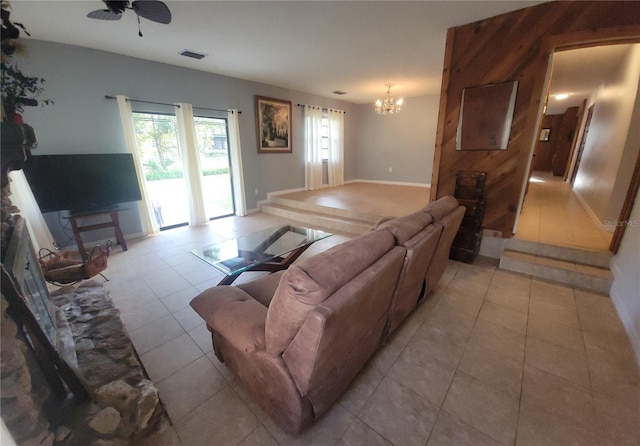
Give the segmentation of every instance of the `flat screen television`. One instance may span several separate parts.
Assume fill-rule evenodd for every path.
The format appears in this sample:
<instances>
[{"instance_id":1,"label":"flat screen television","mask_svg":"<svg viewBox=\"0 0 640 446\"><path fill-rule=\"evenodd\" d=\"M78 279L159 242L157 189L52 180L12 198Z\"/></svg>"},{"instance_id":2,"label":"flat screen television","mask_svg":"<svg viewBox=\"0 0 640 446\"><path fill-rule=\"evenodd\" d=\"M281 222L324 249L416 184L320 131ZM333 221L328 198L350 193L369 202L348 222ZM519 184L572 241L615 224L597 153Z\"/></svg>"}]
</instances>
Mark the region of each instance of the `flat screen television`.
<instances>
[{"instance_id":1,"label":"flat screen television","mask_svg":"<svg viewBox=\"0 0 640 446\"><path fill-rule=\"evenodd\" d=\"M68 210L75 213L97 211L115 208L120 203L142 200L132 155L127 153L116 153L114 154L85 154L32 156L26 162L23 170L37 202L42 212Z\"/></svg>"}]
</instances>

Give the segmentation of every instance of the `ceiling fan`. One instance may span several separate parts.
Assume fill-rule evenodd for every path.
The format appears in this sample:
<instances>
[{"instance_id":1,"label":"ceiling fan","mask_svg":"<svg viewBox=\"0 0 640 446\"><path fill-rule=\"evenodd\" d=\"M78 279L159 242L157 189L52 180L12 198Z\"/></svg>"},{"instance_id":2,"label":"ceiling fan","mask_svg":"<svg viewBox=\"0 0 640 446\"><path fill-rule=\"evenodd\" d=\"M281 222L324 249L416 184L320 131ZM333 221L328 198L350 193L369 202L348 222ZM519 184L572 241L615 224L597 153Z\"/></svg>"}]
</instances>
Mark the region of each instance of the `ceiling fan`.
<instances>
[{"instance_id":1,"label":"ceiling fan","mask_svg":"<svg viewBox=\"0 0 640 446\"><path fill-rule=\"evenodd\" d=\"M125 10L130 9L134 11L137 17L139 30L139 36L143 37L140 28L140 17L162 24L169 24L171 21L171 13L166 4L158 0L135 0L131 2L127 0L103 0L107 8L93 11L87 14L87 17L100 20L120 20Z\"/></svg>"}]
</instances>

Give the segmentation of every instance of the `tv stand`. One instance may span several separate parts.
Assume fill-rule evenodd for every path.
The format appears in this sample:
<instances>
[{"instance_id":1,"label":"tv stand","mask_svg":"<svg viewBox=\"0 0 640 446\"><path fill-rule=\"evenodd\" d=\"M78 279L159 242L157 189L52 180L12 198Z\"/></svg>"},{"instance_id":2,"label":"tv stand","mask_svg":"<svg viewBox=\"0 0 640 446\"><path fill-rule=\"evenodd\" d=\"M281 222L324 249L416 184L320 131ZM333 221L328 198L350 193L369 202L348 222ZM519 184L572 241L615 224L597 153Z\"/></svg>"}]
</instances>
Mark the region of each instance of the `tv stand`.
<instances>
[{"instance_id":1,"label":"tv stand","mask_svg":"<svg viewBox=\"0 0 640 446\"><path fill-rule=\"evenodd\" d=\"M75 212L70 213L66 218L70 220L73 230L78 248L82 255L86 251L81 237L81 233L84 232L113 227L114 229L117 243L121 245L123 251L127 251L127 247L126 242L120 227L118 212L126 209L116 207L115 208L91 211ZM101 216L104 215L110 215L110 221L82 226L79 225L77 220L81 218L87 218Z\"/></svg>"}]
</instances>

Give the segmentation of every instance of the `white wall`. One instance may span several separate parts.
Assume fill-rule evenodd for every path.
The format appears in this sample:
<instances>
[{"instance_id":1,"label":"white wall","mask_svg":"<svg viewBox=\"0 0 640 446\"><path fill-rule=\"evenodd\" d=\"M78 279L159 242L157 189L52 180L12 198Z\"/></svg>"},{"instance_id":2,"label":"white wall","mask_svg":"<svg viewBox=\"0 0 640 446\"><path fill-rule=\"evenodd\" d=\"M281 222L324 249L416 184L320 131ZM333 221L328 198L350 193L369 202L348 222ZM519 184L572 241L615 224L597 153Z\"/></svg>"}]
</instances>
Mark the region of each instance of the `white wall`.
<instances>
[{"instance_id":1,"label":"white wall","mask_svg":"<svg viewBox=\"0 0 640 446\"><path fill-rule=\"evenodd\" d=\"M628 221L620 223L627 225L618 254L612 259L611 268L614 275L614 282L610 291L610 295L633 346L638 364L640 365L640 190L635 199L635 203ZM636 140L636 144L640 143L640 140Z\"/></svg>"},{"instance_id":2,"label":"white wall","mask_svg":"<svg viewBox=\"0 0 640 446\"><path fill-rule=\"evenodd\" d=\"M618 218L624 202L630 182L632 178L636 162L640 153L640 76L638 79L638 92L636 95L635 104L631 118L631 122L617 175L615 181L608 207L607 218L615 222Z\"/></svg>"},{"instance_id":3,"label":"white wall","mask_svg":"<svg viewBox=\"0 0 640 446\"><path fill-rule=\"evenodd\" d=\"M640 72L640 44L632 46L625 60L618 66L612 68L593 97L594 111L579 169L574 184L574 190L584 201L601 222L614 222L620 213L622 200L611 200L615 185L618 178L635 102Z\"/></svg>"},{"instance_id":4,"label":"white wall","mask_svg":"<svg viewBox=\"0 0 640 446\"><path fill-rule=\"evenodd\" d=\"M372 103L358 106L358 116L356 128L358 145L357 156L357 178L369 180L430 184L433 167L439 102L439 94L418 97L404 98L404 105L400 114L383 116L375 114ZM393 172L388 172L391 166Z\"/></svg>"}]
</instances>

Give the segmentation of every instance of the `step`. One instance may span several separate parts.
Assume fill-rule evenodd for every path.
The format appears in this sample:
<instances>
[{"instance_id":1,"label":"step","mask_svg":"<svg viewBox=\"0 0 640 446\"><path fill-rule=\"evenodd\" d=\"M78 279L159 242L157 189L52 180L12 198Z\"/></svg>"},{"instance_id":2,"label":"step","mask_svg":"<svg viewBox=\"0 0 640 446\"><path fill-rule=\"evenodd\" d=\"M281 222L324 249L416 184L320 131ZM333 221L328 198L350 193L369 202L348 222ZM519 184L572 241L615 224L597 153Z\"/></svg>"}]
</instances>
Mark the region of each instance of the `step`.
<instances>
[{"instance_id":1,"label":"step","mask_svg":"<svg viewBox=\"0 0 640 446\"><path fill-rule=\"evenodd\" d=\"M594 251L577 248L561 246L511 238L504 240L504 249L507 250L520 252L547 257L593 266L604 268L609 268L612 257L612 253L605 251Z\"/></svg>"},{"instance_id":2,"label":"step","mask_svg":"<svg viewBox=\"0 0 640 446\"><path fill-rule=\"evenodd\" d=\"M373 226L372 222L324 214L303 209L285 206L273 203L266 203L261 206L262 212L297 221L317 228L357 235L359 235L369 230Z\"/></svg>"},{"instance_id":3,"label":"step","mask_svg":"<svg viewBox=\"0 0 640 446\"><path fill-rule=\"evenodd\" d=\"M573 287L601 293L608 294L613 280L613 275L607 267L593 265L541 255L517 251L510 249L504 249L499 265L500 269L516 272L534 277L559 283Z\"/></svg>"},{"instance_id":4,"label":"step","mask_svg":"<svg viewBox=\"0 0 640 446\"><path fill-rule=\"evenodd\" d=\"M270 196L270 203L290 208L298 209L314 213L351 220L360 220L368 222L372 226L379 220L380 216L352 210L344 209L313 203L286 198L286 196L272 195L274 196Z\"/></svg>"}]
</instances>

